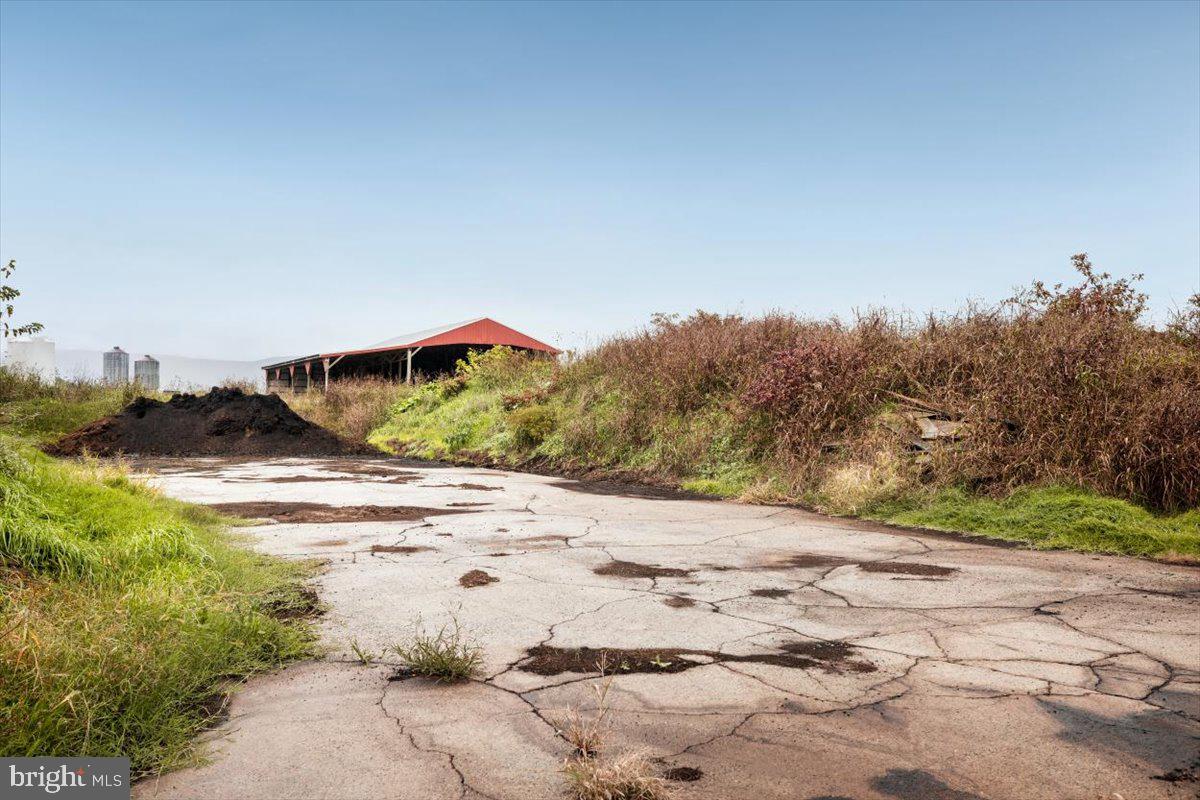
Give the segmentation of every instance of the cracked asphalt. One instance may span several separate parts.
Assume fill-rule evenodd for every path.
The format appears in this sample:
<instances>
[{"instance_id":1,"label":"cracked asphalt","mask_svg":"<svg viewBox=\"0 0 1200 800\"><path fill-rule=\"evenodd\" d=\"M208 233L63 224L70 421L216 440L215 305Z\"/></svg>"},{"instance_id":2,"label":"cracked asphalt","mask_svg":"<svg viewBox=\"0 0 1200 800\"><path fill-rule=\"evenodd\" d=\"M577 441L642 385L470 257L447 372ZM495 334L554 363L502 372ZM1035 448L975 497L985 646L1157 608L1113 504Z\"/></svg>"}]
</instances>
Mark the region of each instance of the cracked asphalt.
<instances>
[{"instance_id":1,"label":"cracked asphalt","mask_svg":"<svg viewBox=\"0 0 1200 800\"><path fill-rule=\"evenodd\" d=\"M564 708L591 708L596 675L528 672L527 651L534 646L686 650L702 664L679 672L619 674L612 680L610 750L644 750L662 770L694 767L700 778L674 784L681 797L729 800L889 800L1074 800L1197 797L1200 758L1200 570L1127 558L1033 551L825 517L793 509L643 496L641 492L534 475L366 461L290 460L158 462L152 481L172 496L203 503L267 501L419 507L443 512L413 521L274 523L247 529L255 547L274 554L329 562L315 585L328 610L318 624L329 655L251 680L233 695L229 719L206 736L208 763L137 783L137 798L399 798L562 798L561 763L568 750L551 723ZM447 686L396 676L388 657L365 667L353 658L350 642L377 653L411 633L417 621L433 630L455 615L484 648L484 669L476 681ZM849 656L793 665L776 663L780 654L797 647ZM480 569L496 581L464 589L459 578ZM372 547L411 547L413 552L373 552Z\"/></svg>"}]
</instances>

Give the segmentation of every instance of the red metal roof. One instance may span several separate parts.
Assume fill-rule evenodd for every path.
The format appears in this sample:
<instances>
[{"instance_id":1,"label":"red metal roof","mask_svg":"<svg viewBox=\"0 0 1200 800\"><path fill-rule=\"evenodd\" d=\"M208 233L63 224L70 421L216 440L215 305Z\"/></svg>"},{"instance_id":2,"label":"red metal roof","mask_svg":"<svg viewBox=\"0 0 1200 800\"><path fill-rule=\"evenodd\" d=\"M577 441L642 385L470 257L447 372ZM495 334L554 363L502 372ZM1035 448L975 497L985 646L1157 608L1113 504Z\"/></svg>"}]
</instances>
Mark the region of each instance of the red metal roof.
<instances>
[{"instance_id":1,"label":"red metal roof","mask_svg":"<svg viewBox=\"0 0 1200 800\"><path fill-rule=\"evenodd\" d=\"M276 364L264 365L264 369L323 358L333 358L342 356L374 353L428 346L463 345L507 346L557 354L559 350L489 318L484 317L429 329L388 339L365 348L326 352L280 362Z\"/></svg>"}]
</instances>

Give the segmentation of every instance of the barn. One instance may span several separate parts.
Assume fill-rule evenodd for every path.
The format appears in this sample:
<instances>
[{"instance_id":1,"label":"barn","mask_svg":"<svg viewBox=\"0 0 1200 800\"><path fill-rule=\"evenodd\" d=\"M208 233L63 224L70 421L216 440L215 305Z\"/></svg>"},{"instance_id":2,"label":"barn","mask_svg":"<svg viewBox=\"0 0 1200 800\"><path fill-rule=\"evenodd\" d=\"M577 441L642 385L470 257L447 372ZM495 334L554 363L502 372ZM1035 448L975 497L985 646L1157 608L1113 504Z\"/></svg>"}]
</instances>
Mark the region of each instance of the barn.
<instances>
[{"instance_id":1,"label":"barn","mask_svg":"<svg viewBox=\"0 0 1200 800\"><path fill-rule=\"evenodd\" d=\"M507 346L515 349L557 355L557 349L487 317L482 317L390 338L366 347L315 354L286 360L264 366L268 391L307 391L309 387L326 388L330 382L340 378L374 376L411 382L418 373L430 376L453 371L456 361L465 357L470 350L485 350L495 346Z\"/></svg>"}]
</instances>

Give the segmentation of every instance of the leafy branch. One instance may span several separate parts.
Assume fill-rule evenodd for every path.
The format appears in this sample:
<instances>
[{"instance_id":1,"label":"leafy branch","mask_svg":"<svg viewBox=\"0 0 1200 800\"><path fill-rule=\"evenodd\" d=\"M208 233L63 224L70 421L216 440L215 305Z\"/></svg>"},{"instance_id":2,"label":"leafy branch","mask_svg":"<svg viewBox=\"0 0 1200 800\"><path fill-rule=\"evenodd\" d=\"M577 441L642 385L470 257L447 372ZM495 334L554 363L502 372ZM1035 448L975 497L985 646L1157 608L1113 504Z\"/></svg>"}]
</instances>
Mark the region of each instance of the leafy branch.
<instances>
[{"instance_id":1,"label":"leafy branch","mask_svg":"<svg viewBox=\"0 0 1200 800\"><path fill-rule=\"evenodd\" d=\"M0 324L4 338L17 337L25 335L30 335L40 332L44 327L41 323L33 322L18 326L14 326L11 322L14 312L14 301L22 294L19 290L9 285L7 281L16 269L15 260L10 260L4 267L0 268L0 275L4 281L0 283Z\"/></svg>"}]
</instances>

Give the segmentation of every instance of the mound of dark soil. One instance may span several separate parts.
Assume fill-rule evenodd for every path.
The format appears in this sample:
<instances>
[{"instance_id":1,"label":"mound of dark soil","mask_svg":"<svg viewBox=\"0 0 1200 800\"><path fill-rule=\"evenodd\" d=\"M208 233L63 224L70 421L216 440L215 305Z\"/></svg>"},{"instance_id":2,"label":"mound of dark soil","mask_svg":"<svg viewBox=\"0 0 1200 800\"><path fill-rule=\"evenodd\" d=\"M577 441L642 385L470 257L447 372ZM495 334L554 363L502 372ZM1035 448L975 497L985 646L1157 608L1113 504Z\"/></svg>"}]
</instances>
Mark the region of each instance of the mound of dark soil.
<instances>
[{"instance_id":1,"label":"mound of dark soil","mask_svg":"<svg viewBox=\"0 0 1200 800\"><path fill-rule=\"evenodd\" d=\"M126 454L168 456L229 455L270 456L317 456L376 453L366 445L349 442L297 415L276 395L244 394L239 388L215 388L205 395L176 394L167 402L139 397L118 414L90 423L46 448L50 455L71 456L87 453L99 456Z\"/></svg>"}]
</instances>

